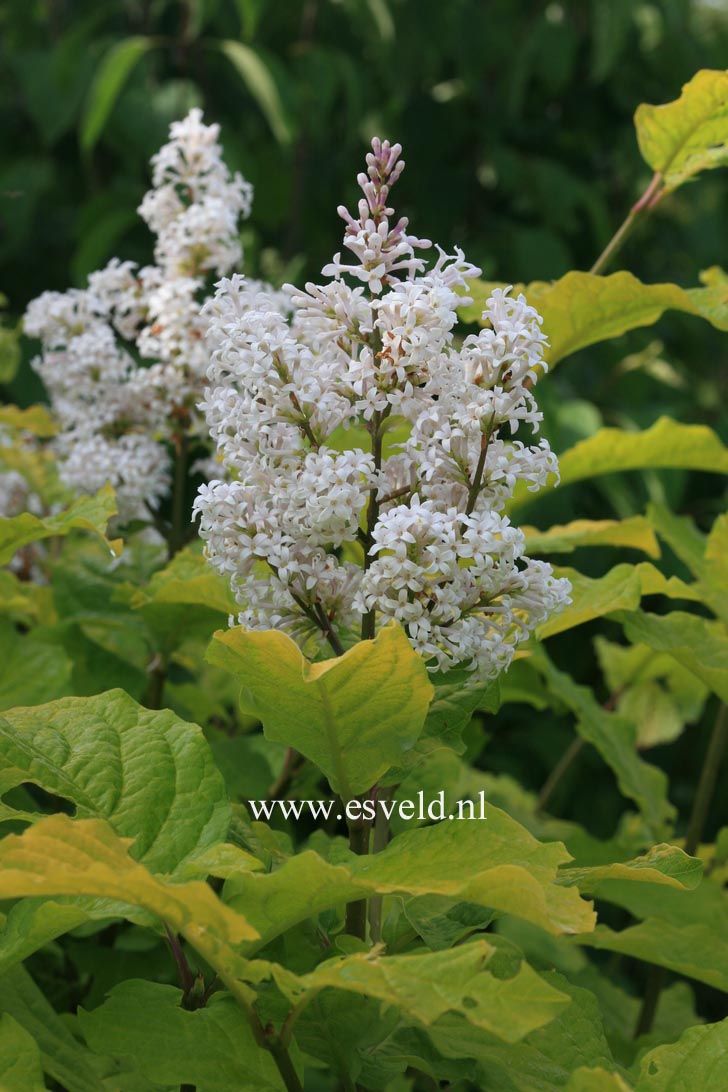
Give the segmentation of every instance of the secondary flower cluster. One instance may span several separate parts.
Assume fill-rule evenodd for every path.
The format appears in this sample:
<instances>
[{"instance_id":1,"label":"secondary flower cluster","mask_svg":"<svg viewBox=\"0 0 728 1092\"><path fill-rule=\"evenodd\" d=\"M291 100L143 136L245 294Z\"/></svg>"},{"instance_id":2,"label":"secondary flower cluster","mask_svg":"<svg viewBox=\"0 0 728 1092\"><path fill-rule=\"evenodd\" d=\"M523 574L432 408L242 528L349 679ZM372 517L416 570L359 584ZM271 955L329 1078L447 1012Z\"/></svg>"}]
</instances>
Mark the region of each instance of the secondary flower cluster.
<instances>
[{"instance_id":1,"label":"secondary flower cluster","mask_svg":"<svg viewBox=\"0 0 728 1092\"><path fill-rule=\"evenodd\" d=\"M252 188L239 174L231 174L222 158L218 125L204 125L200 109L193 109L185 119L171 126L169 142L152 158L153 188L146 194L138 211L156 237L153 264L139 269L131 262L111 261L106 268L91 275L85 289L44 293L30 304L25 317L25 331L41 340L43 353L33 362L49 392L61 429L57 445L63 481L76 492L94 492L108 480L115 486L122 518L144 516L146 507L157 508L170 483L169 444L178 445L190 436L206 439L204 424L197 410L209 358L204 345L206 321L201 312L209 276L226 274L242 259L237 224L251 212Z\"/></svg>"},{"instance_id":2,"label":"secondary flower cluster","mask_svg":"<svg viewBox=\"0 0 728 1092\"><path fill-rule=\"evenodd\" d=\"M432 245L409 234L406 218L393 222L388 193L403 169L399 146L375 140L358 180L363 194L355 217L342 207L348 261L339 254L323 271L329 282L290 290L290 310L239 276L223 280L205 310L212 359L203 409L229 479L203 486L196 502L209 561L230 580L241 607L237 622L252 628L285 627L303 643L327 641L337 652L390 619L397 619L434 670L466 664L488 679L508 665L519 642L568 599L569 582L555 579L549 564L524 558L524 537L502 512L519 480L536 491L558 467L546 441L531 445L513 437L526 425L536 432L541 419L531 390L544 366L540 316L520 297L495 289L483 313L484 329L457 345L454 332L467 280L480 273L458 252L449 257L440 250L429 270L419 252Z\"/></svg>"}]
</instances>

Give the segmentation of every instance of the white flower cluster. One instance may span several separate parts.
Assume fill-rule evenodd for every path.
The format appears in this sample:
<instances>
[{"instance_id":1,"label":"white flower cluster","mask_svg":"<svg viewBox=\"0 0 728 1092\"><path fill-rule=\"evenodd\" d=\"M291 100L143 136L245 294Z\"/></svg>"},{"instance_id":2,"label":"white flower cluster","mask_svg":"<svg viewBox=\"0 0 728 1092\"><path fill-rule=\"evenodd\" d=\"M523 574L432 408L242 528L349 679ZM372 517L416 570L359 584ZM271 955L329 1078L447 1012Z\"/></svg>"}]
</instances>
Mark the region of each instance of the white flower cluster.
<instances>
[{"instance_id":1,"label":"white flower cluster","mask_svg":"<svg viewBox=\"0 0 728 1092\"><path fill-rule=\"evenodd\" d=\"M523 299L496 289L486 305L483 331L456 344L454 331L467 280L478 273L457 250L451 258L440 251L430 269L416 252L431 245L408 234L406 218L393 223L389 189L401 173L400 146L375 140L359 183L363 192L356 218L341 208L350 260L335 259L324 271L330 282L291 291L291 315L241 277L222 280L206 310L212 359L203 409L229 479L203 486L196 501L208 558L216 569L229 577L242 609L236 621L252 628L285 627L301 641L327 640L336 652L395 618L434 671L464 664L490 679L508 665L519 642L568 600L569 582L555 579L548 564L523 557L524 537L502 512L518 481L536 491L558 467L546 441L531 445L513 437L526 425L536 432L541 419L531 389L544 367L540 317Z\"/></svg>"},{"instance_id":2,"label":"white flower cluster","mask_svg":"<svg viewBox=\"0 0 728 1092\"><path fill-rule=\"evenodd\" d=\"M25 331L42 341L42 354L33 363L47 387L62 430L57 444L63 481L76 492L95 492L108 480L115 487L122 519L145 517L147 508L156 509L170 485L170 447L191 438L207 441L206 428L196 408L204 388L208 356L204 344L206 321L201 312L209 276L227 274L241 258L237 223L251 211L252 187L238 174L231 175L222 158L218 125L204 125L200 109L193 109L184 120L171 125L170 140L153 158L153 185L138 210L156 237L153 265L137 269L134 263L112 260L105 269L90 275L86 289L44 293L30 304L25 317Z\"/></svg>"}]
</instances>

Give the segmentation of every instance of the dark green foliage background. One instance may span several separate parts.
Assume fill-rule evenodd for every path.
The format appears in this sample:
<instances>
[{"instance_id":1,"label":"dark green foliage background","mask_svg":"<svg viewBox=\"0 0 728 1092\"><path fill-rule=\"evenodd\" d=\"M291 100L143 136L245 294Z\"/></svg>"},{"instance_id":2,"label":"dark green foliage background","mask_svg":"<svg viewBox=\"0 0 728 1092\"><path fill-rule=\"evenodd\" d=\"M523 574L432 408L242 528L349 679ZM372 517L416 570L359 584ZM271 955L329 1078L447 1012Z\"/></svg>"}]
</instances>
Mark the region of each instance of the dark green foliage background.
<instances>
[{"instance_id":1,"label":"dark green foliage background","mask_svg":"<svg viewBox=\"0 0 728 1092\"><path fill-rule=\"evenodd\" d=\"M247 270L272 279L314 277L340 243L337 203L356 201L355 177L368 140L374 133L402 142L408 167L395 195L397 210L410 215L414 231L450 249L459 244L488 278L514 281L557 278L570 269L588 269L650 178L636 144L631 118L638 103L668 101L699 67L728 68L728 5L686 0L560 0L201 0L178 4L161 0L5 0L0 9L0 283L13 317L40 291L78 284L113 255L145 262L151 239L134 211L148 185L148 159L163 142L170 122L196 104L221 125L227 161L256 185L253 215L245 233ZM697 318L669 315L656 327L577 353L538 389L548 435L558 452L605 424L646 427L664 412L682 421L708 424L727 440L728 338ZM706 266L728 264L728 188L725 172L715 171L668 199L630 241L618 264L646 280L695 285ZM643 511L646 499L662 499L706 529L725 506L722 479L674 472L608 477L535 502L522 519L544 527L574 518L622 517ZM497 718L470 726L470 749L476 764L513 774L525 786L537 789L573 736L572 718L508 704ZM610 835L625 805L602 761L588 749L562 783L550 811L584 823L594 835ZM93 148L83 148L80 139L98 67L111 47L132 35L154 36L155 44L131 72ZM214 41L243 40L258 54L276 83L291 140L277 140L254 95ZM715 706L709 703L704 723L649 756L670 773L672 801L687 815ZM618 640L618 627L600 621L551 642L551 657L607 699L590 642L596 631ZM665 383L642 367L626 372L621 361L658 339L657 355L672 367L675 383ZM27 361L3 394L25 405L43 395ZM566 560L597 576L623 556L593 549ZM715 1020L726 1015L712 990L697 987L704 1014ZM728 822L728 802L720 792L709 834ZM677 560L664 571L685 575Z\"/></svg>"}]
</instances>

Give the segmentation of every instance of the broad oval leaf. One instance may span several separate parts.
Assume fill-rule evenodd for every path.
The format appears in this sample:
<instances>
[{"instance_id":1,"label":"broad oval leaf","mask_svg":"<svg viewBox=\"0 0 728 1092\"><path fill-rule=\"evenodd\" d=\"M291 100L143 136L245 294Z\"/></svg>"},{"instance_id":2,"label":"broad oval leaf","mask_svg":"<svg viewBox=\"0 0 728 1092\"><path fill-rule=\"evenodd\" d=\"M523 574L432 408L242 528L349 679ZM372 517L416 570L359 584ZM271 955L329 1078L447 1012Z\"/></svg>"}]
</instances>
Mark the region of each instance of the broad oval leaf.
<instances>
[{"instance_id":1,"label":"broad oval leaf","mask_svg":"<svg viewBox=\"0 0 728 1092\"><path fill-rule=\"evenodd\" d=\"M4 793L18 784L30 782L75 804L79 817L105 818L119 835L135 839L134 854L150 868L160 872L173 872L185 858L225 839L231 815L223 780L200 728L179 719L173 712L146 710L120 689L96 696L63 698L49 704L7 711L0 720L0 790Z\"/></svg>"},{"instance_id":2,"label":"broad oval leaf","mask_svg":"<svg viewBox=\"0 0 728 1092\"><path fill-rule=\"evenodd\" d=\"M229 996L216 995L207 1006L190 1012L182 1006L182 990L154 982L130 979L114 987L102 1005L91 1011L79 1009L79 1023L85 1038L96 1053L131 1058L136 1070L156 1088L198 1087L212 1092L283 1092L284 1086L271 1055L256 1044L246 1016Z\"/></svg>"},{"instance_id":3,"label":"broad oval leaf","mask_svg":"<svg viewBox=\"0 0 728 1092\"><path fill-rule=\"evenodd\" d=\"M267 738L298 750L322 769L333 789L346 800L369 790L390 767L401 763L420 735L434 690L421 657L414 651L401 627L391 624L383 628L373 641L362 641L340 657L317 663L308 662L292 639L280 631L251 632L239 627L217 633L207 652L208 660L240 678L242 685L242 703L246 711L260 718Z\"/></svg>"}]
</instances>

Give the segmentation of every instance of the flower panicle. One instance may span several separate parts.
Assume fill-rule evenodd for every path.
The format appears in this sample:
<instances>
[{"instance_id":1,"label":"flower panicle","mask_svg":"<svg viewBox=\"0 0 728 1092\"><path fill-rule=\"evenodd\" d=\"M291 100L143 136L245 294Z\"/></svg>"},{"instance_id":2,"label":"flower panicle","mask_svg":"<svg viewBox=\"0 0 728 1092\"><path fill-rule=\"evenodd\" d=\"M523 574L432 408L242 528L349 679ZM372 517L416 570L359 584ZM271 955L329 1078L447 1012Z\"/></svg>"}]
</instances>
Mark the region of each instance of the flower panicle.
<instances>
[{"instance_id":1,"label":"flower panicle","mask_svg":"<svg viewBox=\"0 0 728 1092\"><path fill-rule=\"evenodd\" d=\"M568 599L569 583L555 577L549 564L526 558L524 537L503 512L519 481L535 492L558 470L547 441L530 442L542 419L531 388L545 369L540 318L524 297L494 289L483 313L483 330L458 342L454 337L464 288L479 272L458 249L452 256L439 249L430 267L414 250L430 243L409 235L404 218L390 229L389 191L404 169L400 146L374 140L359 181L362 191L357 218L340 208L346 227L344 244L356 260L344 263L338 254L322 273L330 279L298 289L287 285L287 308L242 278L223 279L207 308L211 357L203 409L228 478L204 486L195 502L209 562L229 580L240 606L237 622L251 628L282 627L308 648L328 644L336 651L394 618L434 671L466 664L479 678L492 678L509 665L519 643Z\"/></svg>"}]
</instances>

